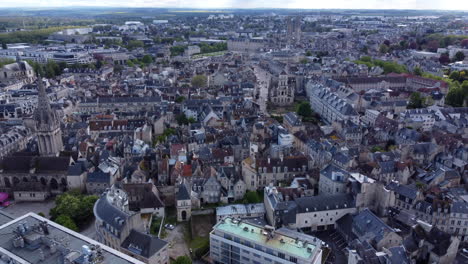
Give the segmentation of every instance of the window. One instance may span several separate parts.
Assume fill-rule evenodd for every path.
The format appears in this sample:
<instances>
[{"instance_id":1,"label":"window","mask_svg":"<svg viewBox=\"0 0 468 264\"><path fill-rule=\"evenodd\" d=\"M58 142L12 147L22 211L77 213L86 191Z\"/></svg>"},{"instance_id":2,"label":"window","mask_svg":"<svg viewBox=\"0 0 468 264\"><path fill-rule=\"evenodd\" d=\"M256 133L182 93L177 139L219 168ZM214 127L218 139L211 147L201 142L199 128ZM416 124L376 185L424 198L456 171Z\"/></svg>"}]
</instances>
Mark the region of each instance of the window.
<instances>
[{"instance_id":1,"label":"window","mask_svg":"<svg viewBox=\"0 0 468 264\"><path fill-rule=\"evenodd\" d=\"M297 263L297 258L291 256L290 259L291 262L296 263Z\"/></svg>"},{"instance_id":2,"label":"window","mask_svg":"<svg viewBox=\"0 0 468 264\"><path fill-rule=\"evenodd\" d=\"M285 254L284 253L278 252L278 257L282 259L285 259Z\"/></svg>"},{"instance_id":3,"label":"window","mask_svg":"<svg viewBox=\"0 0 468 264\"><path fill-rule=\"evenodd\" d=\"M255 249L259 250L260 251L264 252L264 250L262 246L255 244Z\"/></svg>"}]
</instances>

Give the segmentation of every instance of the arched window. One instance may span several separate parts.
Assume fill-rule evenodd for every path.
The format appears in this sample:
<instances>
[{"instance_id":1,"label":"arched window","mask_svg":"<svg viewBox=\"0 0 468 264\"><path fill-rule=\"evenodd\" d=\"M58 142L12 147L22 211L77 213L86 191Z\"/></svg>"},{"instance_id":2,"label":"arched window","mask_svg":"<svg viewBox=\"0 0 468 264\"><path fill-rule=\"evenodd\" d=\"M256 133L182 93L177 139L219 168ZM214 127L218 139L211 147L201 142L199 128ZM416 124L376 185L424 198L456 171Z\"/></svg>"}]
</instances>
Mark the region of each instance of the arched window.
<instances>
[{"instance_id":1,"label":"arched window","mask_svg":"<svg viewBox=\"0 0 468 264\"><path fill-rule=\"evenodd\" d=\"M51 178L50 185L51 189L55 189L54 190L58 189L58 184L57 180L53 178L52 180Z\"/></svg>"}]
</instances>

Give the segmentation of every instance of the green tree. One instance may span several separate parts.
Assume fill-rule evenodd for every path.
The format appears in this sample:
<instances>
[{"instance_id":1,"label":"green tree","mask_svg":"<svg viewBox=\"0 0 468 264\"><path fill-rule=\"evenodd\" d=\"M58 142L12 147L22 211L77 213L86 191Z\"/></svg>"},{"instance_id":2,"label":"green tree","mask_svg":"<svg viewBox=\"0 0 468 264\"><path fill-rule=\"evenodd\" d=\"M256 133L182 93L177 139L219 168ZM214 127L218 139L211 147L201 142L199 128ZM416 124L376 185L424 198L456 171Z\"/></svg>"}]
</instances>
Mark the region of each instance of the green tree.
<instances>
[{"instance_id":1,"label":"green tree","mask_svg":"<svg viewBox=\"0 0 468 264\"><path fill-rule=\"evenodd\" d=\"M197 88L204 87L206 86L207 82L207 77L204 75L196 75L192 78L191 82L192 86Z\"/></svg>"},{"instance_id":2,"label":"green tree","mask_svg":"<svg viewBox=\"0 0 468 264\"><path fill-rule=\"evenodd\" d=\"M462 88L460 87L452 87L447 94L445 99L445 103L448 105L455 107L462 107L465 99Z\"/></svg>"},{"instance_id":3,"label":"green tree","mask_svg":"<svg viewBox=\"0 0 468 264\"><path fill-rule=\"evenodd\" d=\"M55 221L61 216L63 221L68 220L63 218L64 216L68 217L76 223L81 226L87 223L92 219L93 215L93 209L94 205L98 198L97 196L93 195L84 195L78 192L74 191L69 192L59 195L56 199L56 203L55 207L50 210L50 214L51 218Z\"/></svg>"},{"instance_id":4,"label":"green tree","mask_svg":"<svg viewBox=\"0 0 468 264\"><path fill-rule=\"evenodd\" d=\"M145 55L142 57L141 62L143 62L145 64L149 64L153 62L153 58L149 55L147 55L149 54Z\"/></svg>"},{"instance_id":5,"label":"green tree","mask_svg":"<svg viewBox=\"0 0 468 264\"><path fill-rule=\"evenodd\" d=\"M179 46L173 46L170 48L171 56L176 56L181 55L183 54L186 47L186 46L181 45Z\"/></svg>"},{"instance_id":6,"label":"green tree","mask_svg":"<svg viewBox=\"0 0 468 264\"><path fill-rule=\"evenodd\" d=\"M301 116L306 118L311 117L313 113L309 102L305 101L304 101L300 103L297 109L297 114Z\"/></svg>"},{"instance_id":7,"label":"green tree","mask_svg":"<svg viewBox=\"0 0 468 264\"><path fill-rule=\"evenodd\" d=\"M2 49L6 50L7 48L8 50L8 47L6 43L2 42Z\"/></svg>"},{"instance_id":8,"label":"green tree","mask_svg":"<svg viewBox=\"0 0 468 264\"><path fill-rule=\"evenodd\" d=\"M192 264L192 260L187 256L180 256L172 263L175 264Z\"/></svg>"},{"instance_id":9,"label":"green tree","mask_svg":"<svg viewBox=\"0 0 468 264\"><path fill-rule=\"evenodd\" d=\"M458 71L454 71L450 73L449 78L455 81L458 81L460 77L460 73Z\"/></svg>"},{"instance_id":10,"label":"green tree","mask_svg":"<svg viewBox=\"0 0 468 264\"><path fill-rule=\"evenodd\" d=\"M74 231L79 231L77 226L76 224L70 216L61 214L63 215L59 215L55 220L55 222L65 227Z\"/></svg>"},{"instance_id":11,"label":"green tree","mask_svg":"<svg viewBox=\"0 0 468 264\"><path fill-rule=\"evenodd\" d=\"M189 123L189 121L185 114L181 114L177 116L176 115L176 120L179 125L188 125Z\"/></svg>"},{"instance_id":12,"label":"green tree","mask_svg":"<svg viewBox=\"0 0 468 264\"><path fill-rule=\"evenodd\" d=\"M312 56L312 52L310 51L308 51L304 54L307 56Z\"/></svg>"},{"instance_id":13,"label":"green tree","mask_svg":"<svg viewBox=\"0 0 468 264\"><path fill-rule=\"evenodd\" d=\"M176 103L182 103L186 98L183 96L178 96L175 100Z\"/></svg>"},{"instance_id":14,"label":"green tree","mask_svg":"<svg viewBox=\"0 0 468 264\"><path fill-rule=\"evenodd\" d=\"M463 61L465 58L465 56L463 52L462 51L458 51L455 55L454 57L454 61Z\"/></svg>"},{"instance_id":15,"label":"green tree","mask_svg":"<svg viewBox=\"0 0 468 264\"><path fill-rule=\"evenodd\" d=\"M126 64L128 65L126 66L133 67L136 65L132 62L134 61L128 60L127 60Z\"/></svg>"},{"instance_id":16,"label":"green tree","mask_svg":"<svg viewBox=\"0 0 468 264\"><path fill-rule=\"evenodd\" d=\"M415 67L413 71L414 74L418 76L422 76L423 73L420 67Z\"/></svg>"},{"instance_id":17,"label":"green tree","mask_svg":"<svg viewBox=\"0 0 468 264\"><path fill-rule=\"evenodd\" d=\"M262 202L262 199L256 191L247 191L243 199L244 203L258 203Z\"/></svg>"},{"instance_id":18,"label":"green tree","mask_svg":"<svg viewBox=\"0 0 468 264\"><path fill-rule=\"evenodd\" d=\"M420 108L424 107L424 101L425 103L424 96L423 98L419 92L415 92L411 94L409 102L407 108L413 109L416 108Z\"/></svg>"}]
</instances>

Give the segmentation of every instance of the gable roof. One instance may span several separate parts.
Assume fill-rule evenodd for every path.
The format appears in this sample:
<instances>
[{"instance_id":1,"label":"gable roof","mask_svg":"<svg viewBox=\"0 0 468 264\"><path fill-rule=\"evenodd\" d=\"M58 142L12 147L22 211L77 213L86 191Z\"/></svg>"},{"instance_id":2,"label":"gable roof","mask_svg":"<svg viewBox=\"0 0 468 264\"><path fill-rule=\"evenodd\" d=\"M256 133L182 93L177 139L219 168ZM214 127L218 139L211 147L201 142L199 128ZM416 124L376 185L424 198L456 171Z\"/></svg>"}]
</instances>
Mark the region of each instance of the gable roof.
<instances>
[{"instance_id":1,"label":"gable roof","mask_svg":"<svg viewBox=\"0 0 468 264\"><path fill-rule=\"evenodd\" d=\"M136 254L144 257L149 258L156 254L169 243L163 240L162 240L155 236L149 234L145 234L136 230L132 229L130 233L126 239L122 242L121 246L132 252Z\"/></svg>"}]
</instances>

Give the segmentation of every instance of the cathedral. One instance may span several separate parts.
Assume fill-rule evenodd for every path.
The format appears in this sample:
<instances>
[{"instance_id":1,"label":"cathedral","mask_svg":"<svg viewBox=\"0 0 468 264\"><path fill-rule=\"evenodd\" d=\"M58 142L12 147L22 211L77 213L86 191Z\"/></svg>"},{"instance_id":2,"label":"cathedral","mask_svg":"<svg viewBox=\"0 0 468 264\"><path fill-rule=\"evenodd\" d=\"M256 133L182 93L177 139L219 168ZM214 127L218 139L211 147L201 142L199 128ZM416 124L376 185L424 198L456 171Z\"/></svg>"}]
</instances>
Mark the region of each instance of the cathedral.
<instances>
[{"instance_id":1,"label":"cathedral","mask_svg":"<svg viewBox=\"0 0 468 264\"><path fill-rule=\"evenodd\" d=\"M294 101L295 89L295 85L293 84L285 71L282 71L279 75L279 77L272 77L272 80L270 81L270 85L269 89L270 93L269 97L271 102L275 105L280 106L284 106L292 104Z\"/></svg>"},{"instance_id":2,"label":"cathedral","mask_svg":"<svg viewBox=\"0 0 468 264\"><path fill-rule=\"evenodd\" d=\"M38 106L34 114L34 120L36 124L36 134L38 143L39 153L40 156L57 156L63 147L61 131L60 122L55 111L52 111L49 100L42 81L39 77L38 86Z\"/></svg>"}]
</instances>

